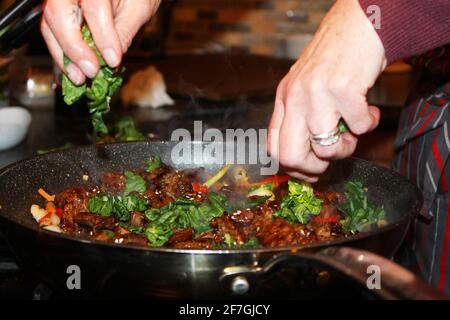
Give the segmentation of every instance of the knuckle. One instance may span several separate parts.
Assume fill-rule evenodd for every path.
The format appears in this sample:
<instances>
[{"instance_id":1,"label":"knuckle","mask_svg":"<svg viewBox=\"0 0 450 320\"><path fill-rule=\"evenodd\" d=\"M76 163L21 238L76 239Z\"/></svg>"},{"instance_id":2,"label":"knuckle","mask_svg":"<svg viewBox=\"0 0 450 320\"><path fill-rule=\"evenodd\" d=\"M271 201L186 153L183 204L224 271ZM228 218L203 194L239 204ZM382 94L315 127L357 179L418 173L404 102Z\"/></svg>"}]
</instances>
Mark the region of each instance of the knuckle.
<instances>
[{"instance_id":1,"label":"knuckle","mask_svg":"<svg viewBox=\"0 0 450 320\"><path fill-rule=\"evenodd\" d=\"M54 17L55 6L55 2L51 1L47 1L44 7L43 14L43 19L48 20L50 20L53 15Z\"/></svg>"},{"instance_id":2,"label":"knuckle","mask_svg":"<svg viewBox=\"0 0 450 320\"><path fill-rule=\"evenodd\" d=\"M357 135L361 135L366 133L371 130L372 124L372 120L369 118L371 117L363 117L353 122L353 124L351 128L352 132Z\"/></svg>"},{"instance_id":3,"label":"knuckle","mask_svg":"<svg viewBox=\"0 0 450 320\"><path fill-rule=\"evenodd\" d=\"M281 80L281 81L278 85L276 91L276 97L282 99L284 97L285 93L286 81L286 77Z\"/></svg>"},{"instance_id":4,"label":"knuckle","mask_svg":"<svg viewBox=\"0 0 450 320\"><path fill-rule=\"evenodd\" d=\"M289 168L296 168L298 167L298 163L295 158L294 158L287 153L282 151L280 151L279 157L279 161L282 166Z\"/></svg>"},{"instance_id":5,"label":"knuckle","mask_svg":"<svg viewBox=\"0 0 450 320\"><path fill-rule=\"evenodd\" d=\"M119 35L122 47L122 49L124 52L128 50L128 49L131 45L132 41L132 37L128 32L120 30L117 30Z\"/></svg>"},{"instance_id":6,"label":"knuckle","mask_svg":"<svg viewBox=\"0 0 450 320\"><path fill-rule=\"evenodd\" d=\"M90 14L94 12L95 10L95 5L92 4L97 2L93 1L81 0L80 2L80 6L82 9L84 14Z\"/></svg>"},{"instance_id":7,"label":"knuckle","mask_svg":"<svg viewBox=\"0 0 450 320\"><path fill-rule=\"evenodd\" d=\"M286 98L290 100L298 100L302 95L303 90L303 86L301 82L296 80L290 80L286 85Z\"/></svg>"},{"instance_id":8,"label":"knuckle","mask_svg":"<svg viewBox=\"0 0 450 320\"><path fill-rule=\"evenodd\" d=\"M324 89L325 85L323 78L319 76L313 76L309 78L307 82L308 82L308 87L311 92L316 92L314 93L320 92Z\"/></svg>"},{"instance_id":9,"label":"knuckle","mask_svg":"<svg viewBox=\"0 0 450 320\"><path fill-rule=\"evenodd\" d=\"M351 96L353 93L353 86L349 80L342 77L331 77L328 84L328 88L332 95L338 98L339 99L344 100Z\"/></svg>"}]
</instances>

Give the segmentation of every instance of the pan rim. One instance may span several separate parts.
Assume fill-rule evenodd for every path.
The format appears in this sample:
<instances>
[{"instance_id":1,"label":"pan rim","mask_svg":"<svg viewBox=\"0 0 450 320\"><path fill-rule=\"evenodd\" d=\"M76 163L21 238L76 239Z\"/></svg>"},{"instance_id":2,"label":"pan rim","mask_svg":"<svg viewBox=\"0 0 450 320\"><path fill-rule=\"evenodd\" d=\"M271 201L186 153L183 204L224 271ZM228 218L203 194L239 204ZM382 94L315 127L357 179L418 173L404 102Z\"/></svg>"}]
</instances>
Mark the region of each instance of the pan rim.
<instances>
[{"instance_id":1,"label":"pan rim","mask_svg":"<svg viewBox=\"0 0 450 320\"><path fill-rule=\"evenodd\" d=\"M222 255L245 254L263 254L304 251L313 249L317 249L349 243L368 238L374 235L385 233L397 227L402 224L411 222L412 218L416 217L423 203L423 196L417 187L410 181L396 172L380 166L366 160L355 157L349 157L341 161L358 161L385 172L389 175L400 178L406 183L412 186L417 196L414 204L412 204L411 209L399 220L393 223L371 230L355 234L354 235L333 240L320 241L308 244L283 247L268 247L252 249L179 249L167 247L145 247L112 243L96 240L90 240L70 235L50 231L40 228L38 225L32 226L22 224L11 216L6 216L0 205L0 218L5 220L21 228L25 228L30 231L49 236L55 237L88 245L97 245L120 249L126 249L160 253L183 254L192 254L196 255L201 254L212 255L217 254ZM122 142L97 145L91 145L77 146L66 150L50 152L42 155L38 155L18 161L0 169L0 178L10 170L24 163L53 154L58 154L90 149L100 147L112 148L122 145L150 145L152 144L167 145L175 142L172 141L134 141L132 142ZM191 143L205 144L205 142L199 141L192 141Z\"/></svg>"}]
</instances>

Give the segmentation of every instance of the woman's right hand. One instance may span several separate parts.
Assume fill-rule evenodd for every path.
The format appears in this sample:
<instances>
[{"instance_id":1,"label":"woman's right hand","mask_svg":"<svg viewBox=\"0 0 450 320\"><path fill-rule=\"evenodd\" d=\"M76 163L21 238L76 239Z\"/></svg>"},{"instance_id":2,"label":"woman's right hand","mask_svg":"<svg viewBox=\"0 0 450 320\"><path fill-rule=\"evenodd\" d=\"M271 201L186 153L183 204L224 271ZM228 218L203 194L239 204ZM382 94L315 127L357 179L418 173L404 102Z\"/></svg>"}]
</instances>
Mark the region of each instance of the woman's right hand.
<instances>
[{"instance_id":1,"label":"woman's right hand","mask_svg":"<svg viewBox=\"0 0 450 320\"><path fill-rule=\"evenodd\" d=\"M41 24L41 31L51 54L57 64L69 77L75 84L80 85L85 81L86 77L94 78L99 69L99 62L94 52L83 39L80 29L81 21L83 17L90 29L97 47L107 63L111 67L117 67L121 62L122 56L128 49L132 40L142 25L152 17L160 4L160 0L47 0L44 5L43 18ZM65 68L63 64L63 57L64 53L73 63Z\"/></svg>"}]
</instances>

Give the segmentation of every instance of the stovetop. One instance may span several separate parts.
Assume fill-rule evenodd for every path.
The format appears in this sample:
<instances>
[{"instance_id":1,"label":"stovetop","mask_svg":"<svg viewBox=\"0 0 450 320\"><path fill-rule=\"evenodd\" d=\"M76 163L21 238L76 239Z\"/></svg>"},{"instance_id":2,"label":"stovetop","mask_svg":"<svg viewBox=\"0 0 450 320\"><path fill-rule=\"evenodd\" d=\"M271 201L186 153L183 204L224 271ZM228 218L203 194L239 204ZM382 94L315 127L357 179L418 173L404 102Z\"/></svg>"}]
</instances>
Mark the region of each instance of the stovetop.
<instances>
[{"instance_id":1,"label":"stovetop","mask_svg":"<svg viewBox=\"0 0 450 320\"><path fill-rule=\"evenodd\" d=\"M0 299L20 299L35 300L50 299L52 291L35 277L21 269L18 264L13 254L9 249L4 235L0 233Z\"/></svg>"}]
</instances>

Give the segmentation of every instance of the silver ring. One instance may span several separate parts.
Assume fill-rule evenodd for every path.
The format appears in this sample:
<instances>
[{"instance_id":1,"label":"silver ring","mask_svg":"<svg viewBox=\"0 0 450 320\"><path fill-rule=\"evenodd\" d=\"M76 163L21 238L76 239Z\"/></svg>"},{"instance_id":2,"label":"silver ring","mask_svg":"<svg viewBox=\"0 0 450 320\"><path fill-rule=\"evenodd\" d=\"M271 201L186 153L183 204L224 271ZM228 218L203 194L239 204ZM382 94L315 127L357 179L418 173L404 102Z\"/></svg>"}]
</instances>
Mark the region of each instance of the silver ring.
<instances>
[{"instance_id":1,"label":"silver ring","mask_svg":"<svg viewBox=\"0 0 450 320\"><path fill-rule=\"evenodd\" d=\"M318 145L323 146L330 146L335 144L339 142L341 133L340 132L339 127L338 127L332 131L316 135L312 135L311 138L311 142Z\"/></svg>"}]
</instances>

